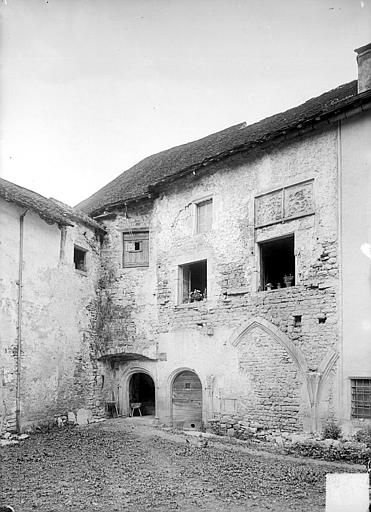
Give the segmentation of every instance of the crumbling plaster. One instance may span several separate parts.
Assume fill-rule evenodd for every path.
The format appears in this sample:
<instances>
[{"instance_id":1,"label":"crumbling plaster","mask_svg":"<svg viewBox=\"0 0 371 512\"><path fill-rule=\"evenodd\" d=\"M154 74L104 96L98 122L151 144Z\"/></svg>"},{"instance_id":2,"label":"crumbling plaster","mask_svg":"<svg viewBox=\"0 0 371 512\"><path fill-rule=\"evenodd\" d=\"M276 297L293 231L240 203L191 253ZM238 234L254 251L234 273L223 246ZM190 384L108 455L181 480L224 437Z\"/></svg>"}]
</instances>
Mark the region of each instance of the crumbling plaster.
<instances>
[{"instance_id":1,"label":"crumbling plaster","mask_svg":"<svg viewBox=\"0 0 371 512\"><path fill-rule=\"evenodd\" d=\"M99 244L92 230L85 226L67 227L63 261L61 258L61 229L55 224L48 224L32 211L28 211L24 219L24 237L21 335L22 347L20 376L20 416L22 429L52 420L55 415L60 415L82 406L94 408L96 404L94 394L96 363L92 357L91 344L95 338L91 328L91 311L88 307L95 295L95 283L98 277L99 265ZM1 233L0 296L2 297L0 310L1 324L2 399L0 405L2 428L15 429L16 391L18 320L19 217L26 209L1 200ZM87 273L74 269L73 256L74 243L87 250Z\"/></svg>"},{"instance_id":2,"label":"crumbling plaster","mask_svg":"<svg viewBox=\"0 0 371 512\"><path fill-rule=\"evenodd\" d=\"M165 353L166 361L148 362L151 367L156 367L158 392L157 412L161 420L171 421L169 409L170 391L164 388L167 377L179 367L193 368L204 383L216 374L224 383L218 387L219 408L224 401L244 395L246 401L246 376L242 370L238 347L226 343L232 332L257 317L269 322L291 341L304 358L307 371L318 372L322 361L331 349L336 353L338 345L337 310L338 277L337 250L337 134L335 129L328 129L255 154L235 156L214 165L200 175L192 175L163 187L159 197L152 202L129 204L124 211L116 210L116 217L105 222L109 235L105 253L115 272L114 302L125 318L126 332L120 329L116 319L111 344L117 351L125 344L130 352L146 354ZM301 182L313 179L315 214L258 229L254 228L254 200L257 195ZM259 292L259 242L291 233L295 233L296 287ZM287 408L297 411L297 421L292 422L279 404L275 410L276 416L291 429L314 429L313 415L325 417L335 411L331 393L323 386L320 404L314 413L309 397L305 372L293 366L296 390ZM208 261L208 299L198 303L178 304L178 265L204 258ZM149 228L150 248L149 268L121 268L122 232L134 227ZM213 225L209 233L194 234L194 203L210 195L213 200ZM278 373L275 378L286 391L292 386L286 364L282 364L277 352L277 365L273 364L276 347L272 347L271 367ZM257 387L250 397L254 395L263 413L272 409L269 397L262 398ZM205 394L204 418L215 413L215 399ZM267 335L256 331L251 342L257 351ZM293 315L303 316L300 328L294 326ZM320 325L317 318L326 315L326 323ZM286 351L289 363L294 363L290 353ZM133 363L122 363L123 368Z\"/></svg>"}]
</instances>

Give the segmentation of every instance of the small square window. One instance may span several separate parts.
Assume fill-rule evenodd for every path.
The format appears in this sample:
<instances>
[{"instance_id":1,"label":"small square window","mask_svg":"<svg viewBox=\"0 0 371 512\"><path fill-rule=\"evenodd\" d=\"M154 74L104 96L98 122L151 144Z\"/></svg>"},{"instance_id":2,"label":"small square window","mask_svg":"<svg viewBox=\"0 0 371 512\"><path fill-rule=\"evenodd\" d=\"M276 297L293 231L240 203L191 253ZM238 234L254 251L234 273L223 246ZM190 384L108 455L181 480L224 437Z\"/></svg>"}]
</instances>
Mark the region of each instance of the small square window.
<instances>
[{"instance_id":1,"label":"small square window","mask_svg":"<svg viewBox=\"0 0 371 512\"><path fill-rule=\"evenodd\" d=\"M295 266L294 243L294 235L291 235L269 241L260 243L260 264L261 268L260 275L260 290L269 290L284 287L289 287L295 285Z\"/></svg>"},{"instance_id":2,"label":"small square window","mask_svg":"<svg viewBox=\"0 0 371 512\"><path fill-rule=\"evenodd\" d=\"M74 247L74 263L75 269L81 271L86 272L87 270L86 259L87 251L79 247L75 246Z\"/></svg>"},{"instance_id":3,"label":"small square window","mask_svg":"<svg viewBox=\"0 0 371 512\"><path fill-rule=\"evenodd\" d=\"M149 232L137 232L133 233L123 233L123 267L145 267L149 265Z\"/></svg>"},{"instance_id":4,"label":"small square window","mask_svg":"<svg viewBox=\"0 0 371 512\"><path fill-rule=\"evenodd\" d=\"M295 315L294 318L294 327L301 327L302 323L302 316L300 315Z\"/></svg>"},{"instance_id":5,"label":"small square window","mask_svg":"<svg viewBox=\"0 0 371 512\"><path fill-rule=\"evenodd\" d=\"M211 230L212 226L212 198L207 200L203 201L196 204L196 213L197 219L196 229L197 233L206 233Z\"/></svg>"},{"instance_id":6,"label":"small square window","mask_svg":"<svg viewBox=\"0 0 371 512\"><path fill-rule=\"evenodd\" d=\"M371 379L351 379L351 418L358 418L371 419Z\"/></svg>"},{"instance_id":7,"label":"small square window","mask_svg":"<svg viewBox=\"0 0 371 512\"><path fill-rule=\"evenodd\" d=\"M188 382L186 382L185 385L185 389L190 389L191 388L191 384Z\"/></svg>"},{"instance_id":8,"label":"small square window","mask_svg":"<svg viewBox=\"0 0 371 512\"><path fill-rule=\"evenodd\" d=\"M196 262L190 263L179 267L179 303L197 302L204 300L207 296L207 260L204 260Z\"/></svg>"}]
</instances>

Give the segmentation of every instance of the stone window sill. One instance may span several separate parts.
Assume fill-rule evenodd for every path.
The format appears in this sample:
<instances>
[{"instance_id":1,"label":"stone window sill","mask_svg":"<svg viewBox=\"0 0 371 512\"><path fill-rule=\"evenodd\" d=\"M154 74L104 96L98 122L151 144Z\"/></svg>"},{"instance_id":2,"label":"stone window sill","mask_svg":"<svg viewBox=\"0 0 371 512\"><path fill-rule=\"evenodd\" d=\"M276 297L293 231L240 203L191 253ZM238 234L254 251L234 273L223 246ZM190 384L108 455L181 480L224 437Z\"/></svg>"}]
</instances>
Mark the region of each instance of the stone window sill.
<instances>
[{"instance_id":1,"label":"stone window sill","mask_svg":"<svg viewBox=\"0 0 371 512\"><path fill-rule=\"evenodd\" d=\"M264 293L281 292L285 292L290 289L296 288L297 286L298 285L293 285L293 286L277 288L269 290L258 290L258 293Z\"/></svg>"},{"instance_id":2,"label":"stone window sill","mask_svg":"<svg viewBox=\"0 0 371 512\"><path fill-rule=\"evenodd\" d=\"M87 271L82 270L78 269L75 269L75 272L79 275L83 276L87 276L88 275Z\"/></svg>"},{"instance_id":3,"label":"stone window sill","mask_svg":"<svg viewBox=\"0 0 371 512\"><path fill-rule=\"evenodd\" d=\"M201 300L203 301L198 301L196 302L179 304L174 306L174 308L175 310L180 309L196 309L202 305L206 305L207 304L207 300Z\"/></svg>"}]
</instances>

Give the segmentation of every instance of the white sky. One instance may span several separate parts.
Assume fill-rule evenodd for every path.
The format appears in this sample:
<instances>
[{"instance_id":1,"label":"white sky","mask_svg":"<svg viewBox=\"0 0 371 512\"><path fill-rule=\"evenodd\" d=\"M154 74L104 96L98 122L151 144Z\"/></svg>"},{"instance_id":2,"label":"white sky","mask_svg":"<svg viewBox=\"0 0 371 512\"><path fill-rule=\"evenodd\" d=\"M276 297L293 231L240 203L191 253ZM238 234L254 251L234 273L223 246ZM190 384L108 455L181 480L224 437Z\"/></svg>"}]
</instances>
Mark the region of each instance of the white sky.
<instances>
[{"instance_id":1,"label":"white sky","mask_svg":"<svg viewBox=\"0 0 371 512\"><path fill-rule=\"evenodd\" d=\"M325 91L356 78L357 70L354 49L371 41L371 0L1 0L1 177L73 205L86 198L119 174L146 156L176 145L193 140L243 121L248 124L296 105Z\"/></svg>"}]
</instances>

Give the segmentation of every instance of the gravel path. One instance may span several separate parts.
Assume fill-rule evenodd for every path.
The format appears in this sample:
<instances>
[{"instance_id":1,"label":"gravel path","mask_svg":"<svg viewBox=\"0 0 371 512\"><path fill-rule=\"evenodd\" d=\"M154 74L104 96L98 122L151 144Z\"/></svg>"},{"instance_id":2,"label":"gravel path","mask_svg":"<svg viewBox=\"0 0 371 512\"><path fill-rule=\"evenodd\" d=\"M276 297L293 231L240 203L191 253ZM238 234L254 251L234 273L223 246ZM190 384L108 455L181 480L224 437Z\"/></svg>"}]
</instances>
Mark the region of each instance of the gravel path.
<instances>
[{"instance_id":1,"label":"gravel path","mask_svg":"<svg viewBox=\"0 0 371 512\"><path fill-rule=\"evenodd\" d=\"M290 511L316 512L324 510L325 488L325 475L329 472L359 471L359 467L343 466L300 460L250 451L236 446L225 446L212 440L207 447L198 447L197 439L154 428L134 420L117 419L82 427L34 435L20 444L2 448L0 452L1 461L0 504L11 504L17 512L39 511L43 512L82 511L88 512L119 511L194 511L227 512Z\"/></svg>"}]
</instances>

